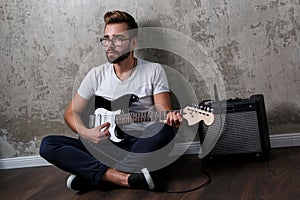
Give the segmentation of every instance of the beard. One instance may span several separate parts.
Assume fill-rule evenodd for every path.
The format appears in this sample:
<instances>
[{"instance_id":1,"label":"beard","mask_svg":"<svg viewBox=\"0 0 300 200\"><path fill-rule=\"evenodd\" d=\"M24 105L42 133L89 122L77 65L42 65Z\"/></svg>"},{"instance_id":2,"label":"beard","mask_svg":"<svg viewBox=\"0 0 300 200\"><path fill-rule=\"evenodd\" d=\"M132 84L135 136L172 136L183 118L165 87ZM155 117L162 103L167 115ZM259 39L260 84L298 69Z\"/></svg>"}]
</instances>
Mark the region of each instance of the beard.
<instances>
[{"instance_id":1,"label":"beard","mask_svg":"<svg viewBox=\"0 0 300 200\"><path fill-rule=\"evenodd\" d=\"M120 52L115 50L111 50L111 48L110 51L112 51L115 55L116 53L117 57L113 56L109 56L107 52L106 51L106 55L108 62L109 62L113 64L118 63L126 59L130 54L130 50L131 49L127 48L125 50Z\"/></svg>"}]
</instances>

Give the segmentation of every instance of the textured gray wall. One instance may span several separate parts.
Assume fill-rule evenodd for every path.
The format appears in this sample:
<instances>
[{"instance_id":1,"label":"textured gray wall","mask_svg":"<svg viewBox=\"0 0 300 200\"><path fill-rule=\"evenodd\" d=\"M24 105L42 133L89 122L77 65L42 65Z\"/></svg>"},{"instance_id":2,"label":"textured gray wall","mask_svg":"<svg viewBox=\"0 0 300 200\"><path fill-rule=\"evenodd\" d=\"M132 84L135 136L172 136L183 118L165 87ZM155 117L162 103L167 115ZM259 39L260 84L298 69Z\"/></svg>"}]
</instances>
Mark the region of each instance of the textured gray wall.
<instances>
[{"instance_id":1,"label":"textured gray wall","mask_svg":"<svg viewBox=\"0 0 300 200\"><path fill-rule=\"evenodd\" d=\"M300 37L300 0L253 0L249 1L227 0L151 0L147 1L139 0L116 1L108 0L45 0L41 1L27 0L1 0L0 5L0 56L1 61L0 76L0 136L1 158L31 155L37 155L41 138L49 134L57 134L72 135L63 121L63 113L72 96L73 87L80 73L81 66L93 67L103 55L91 55L97 44L97 38L103 34L103 14L109 10L119 9L127 11L134 15L141 26L153 26L167 28L178 31L190 37L204 47L224 77L227 98L234 97L246 98L253 94L262 93L265 97L269 126L271 134L281 133L300 132L300 57L299 41ZM202 82L195 74L193 68L176 56L169 53L150 49L141 53L146 58L172 66L184 75L194 88L199 99L208 97Z\"/></svg>"}]
</instances>

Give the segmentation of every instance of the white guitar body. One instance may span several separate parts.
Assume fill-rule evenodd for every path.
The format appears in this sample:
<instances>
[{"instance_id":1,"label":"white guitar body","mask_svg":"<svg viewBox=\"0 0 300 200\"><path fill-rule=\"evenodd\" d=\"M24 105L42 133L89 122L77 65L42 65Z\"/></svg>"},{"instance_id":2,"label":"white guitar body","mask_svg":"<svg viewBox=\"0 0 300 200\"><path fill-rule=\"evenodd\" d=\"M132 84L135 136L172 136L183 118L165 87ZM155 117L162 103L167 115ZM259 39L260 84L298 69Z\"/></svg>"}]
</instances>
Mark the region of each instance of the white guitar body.
<instances>
[{"instance_id":1,"label":"white guitar body","mask_svg":"<svg viewBox=\"0 0 300 200\"><path fill-rule=\"evenodd\" d=\"M95 112L95 126L98 126L106 122L109 122L110 124L109 130L110 134L110 135L109 139L114 142L120 142L123 140L118 138L116 136L115 130L116 132L116 126L115 119L116 115L117 115L121 114L121 110L113 111L109 111L103 108L97 108Z\"/></svg>"}]
</instances>

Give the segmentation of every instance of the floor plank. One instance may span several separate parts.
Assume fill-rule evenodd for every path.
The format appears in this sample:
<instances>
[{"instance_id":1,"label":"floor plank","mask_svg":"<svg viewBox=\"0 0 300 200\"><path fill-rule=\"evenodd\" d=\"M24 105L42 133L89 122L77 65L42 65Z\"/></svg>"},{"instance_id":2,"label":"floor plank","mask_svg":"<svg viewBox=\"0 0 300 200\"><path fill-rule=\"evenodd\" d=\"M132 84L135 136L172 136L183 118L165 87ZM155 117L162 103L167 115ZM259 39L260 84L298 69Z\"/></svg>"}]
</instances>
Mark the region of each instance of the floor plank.
<instances>
[{"instance_id":1,"label":"floor plank","mask_svg":"<svg viewBox=\"0 0 300 200\"><path fill-rule=\"evenodd\" d=\"M211 183L198 190L187 193L171 194L163 192L157 192L120 188L114 189L107 187L83 194L79 194L66 188L65 181L69 174L60 170L53 166L5 170L0 171L0 199L5 200L25 199L36 200L40 199L47 200L77 200L96 199L109 200L114 199L123 200L138 200L143 199L148 200L158 200L167 199L175 200L224 199L232 200L237 199L282 199L295 200L300 197L300 147L291 148L273 149L271 157L268 161L239 161L205 162L201 160L195 155L184 156L171 165L166 172L169 174L169 179L163 180L160 184L163 188L178 191L196 187L200 185L208 180L207 176L200 170L203 163L207 172L208 171L212 178Z\"/></svg>"}]
</instances>

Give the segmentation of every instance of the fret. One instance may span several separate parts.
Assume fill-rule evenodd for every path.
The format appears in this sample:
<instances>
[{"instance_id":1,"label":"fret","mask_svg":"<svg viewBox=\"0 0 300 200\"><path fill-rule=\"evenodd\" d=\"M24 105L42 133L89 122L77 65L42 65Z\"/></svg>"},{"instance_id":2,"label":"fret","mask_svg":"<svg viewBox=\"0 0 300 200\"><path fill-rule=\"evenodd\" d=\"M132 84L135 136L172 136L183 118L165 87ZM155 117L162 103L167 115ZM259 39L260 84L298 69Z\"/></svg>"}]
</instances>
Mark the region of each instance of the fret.
<instances>
[{"instance_id":1,"label":"fret","mask_svg":"<svg viewBox=\"0 0 300 200\"><path fill-rule=\"evenodd\" d=\"M134 123L135 122L139 122L139 113L135 113Z\"/></svg>"},{"instance_id":2,"label":"fret","mask_svg":"<svg viewBox=\"0 0 300 200\"><path fill-rule=\"evenodd\" d=\"M145 122L146 121L151 121L150 117L149 117L147 112L144 112L143 114Z\"/></svg>"},{"instance_id":3,"label":"fret","mask_svg":"<svg viewBox=\"0 0 300 200\"><path fill-rule=\"evenodd\" d=\"M132 113L129 113L127 118L127 122L128 124L132 122Z\"/></svg>"},{"instance_id":4,"label":"fret","mask_svg":"<svg viewBox=\"0 0 300 200\"><path fill-rule=\"evenodd\" d=\"M167 119L166 118L166 111L161 111L161 116L159 120L160 121Z\"/></svg>"},{"instance_id":5,"label":"fret","mask_svg":"<svg viewBox=\"0 0 300 200\"><path fill-rule=\"evenodd\" d=\"M158 112L155 112L155 117L153 121L158 121L160 118L160 114L162 113Z\"/></svg>"},{"instance_id":6,"label":"fret","mask_svg":"<svg viewBox=\"0 0 300 200\"><path fill-rule=\"evenodd\" d=\"M143 121L142 118L142 113L138 113L138 122L142 122Z\"/></svg>"},{"instance_id":7,"label":"fret","mask_svg":"<svg viewBox=\"0 0 300 200\"><path fill-rule=\"evenodd\" d=\"M166 112L165 111L161 111L160 114L160 116L158 120L159 121L166 118L165 115Z\"/></svg>"}]
</instances>

